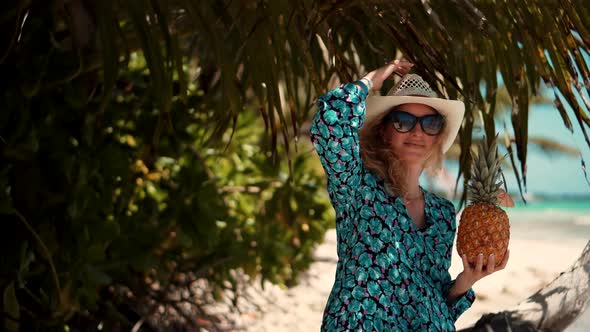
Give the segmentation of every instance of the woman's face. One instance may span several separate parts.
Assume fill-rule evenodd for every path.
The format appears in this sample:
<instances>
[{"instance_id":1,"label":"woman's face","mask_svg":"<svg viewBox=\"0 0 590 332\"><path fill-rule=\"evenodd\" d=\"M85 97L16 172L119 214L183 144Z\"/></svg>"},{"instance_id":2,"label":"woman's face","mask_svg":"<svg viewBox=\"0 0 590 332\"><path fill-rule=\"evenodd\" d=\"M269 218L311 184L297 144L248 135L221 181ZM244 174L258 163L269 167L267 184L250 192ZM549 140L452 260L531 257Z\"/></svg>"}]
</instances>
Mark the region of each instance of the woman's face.
<instances>
[{"instance_id":1,"label":"woman's face","mask_svg":"<svg viewBox=\"0 0 590 332\"><path fill-rule=\"evenodd\" d=\"M418 164L423 165L432 154L437 143L440 135L434 136L430 136L423 132L420 123L417 123L412 130L406 133L401 133L396 130L391 123L386 123L384 135L389 139L393 153L401 161L411 164ZM398 106L396 110L412 114L418 117L438 113L432 108L422 104L403 104Z\"/></svg>"}]
</instances>

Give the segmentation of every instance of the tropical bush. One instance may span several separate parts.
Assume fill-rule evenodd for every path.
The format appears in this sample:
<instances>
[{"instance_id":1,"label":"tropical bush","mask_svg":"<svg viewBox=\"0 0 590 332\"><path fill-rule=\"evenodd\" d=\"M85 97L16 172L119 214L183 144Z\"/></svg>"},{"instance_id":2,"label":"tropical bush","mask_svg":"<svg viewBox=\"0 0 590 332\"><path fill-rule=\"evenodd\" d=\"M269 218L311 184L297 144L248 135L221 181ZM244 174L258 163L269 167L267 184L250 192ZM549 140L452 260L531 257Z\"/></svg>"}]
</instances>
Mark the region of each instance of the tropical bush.
<instances>
[{"instance_id":1,"label":"tropical bush","mask_svg":"<svg viewBox=\"0 0 590 332\"><path fill-rule=\"evenodd\" d=\"M0 258L3 324L7 331L94 330L100 325L103 330L131 329L140 318L153 316L162 307L181 318L188 312L184 304L190 304L194 311L210 298L219 299L224 290L240 287L236 272L287 286L296 283L298 272L310 265L313 246L321 240L330 223L326 215L330 210L321 175L309 162L310 146L304 143L288 168L285 163L273 162L259 110L247 105L233 130L228 130L214 143L205 140L215 103L205 102L206 94L200 80L193 80L202 68L186 55L181 60L182 69L172 79L172 89L167 108L162 107L160 92L151 85L153 73L148 68L144 51L132 49L120 65L108 91L104 78L104 67L88 64L96 54L87 49L68 48L70 33L48 5L30 6L25 30L3 63L0 171L0 217L5 227L0 237L3 254ZM199 279L207 279L208 287L196 296L193 285ZM187 323L197 325L197 318L207 319L206 312L198 313ZM167 325L164 318L158 325Z\"/></svg>"}]
</instances>

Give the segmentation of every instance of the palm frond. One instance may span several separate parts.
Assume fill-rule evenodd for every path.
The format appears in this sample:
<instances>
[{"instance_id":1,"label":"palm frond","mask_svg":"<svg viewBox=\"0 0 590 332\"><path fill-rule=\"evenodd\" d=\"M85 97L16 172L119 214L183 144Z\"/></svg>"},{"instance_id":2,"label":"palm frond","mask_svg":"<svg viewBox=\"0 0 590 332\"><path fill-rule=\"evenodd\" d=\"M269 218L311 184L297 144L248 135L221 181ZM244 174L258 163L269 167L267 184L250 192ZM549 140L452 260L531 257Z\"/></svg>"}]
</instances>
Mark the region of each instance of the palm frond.
<instances>
[{"instance_id":1,"label":"palm frond","mask_svg":"<svg viewBox=\"0 0 590 332\"><path fill-rule=\"evenodd\" d=\"M289 160L293 143L297 149L300 125L309 117L315 98L333 86L334 80L349 81L395 57L404 57L415 63L415 71L429 80L442 95L465 100L468 112L459 136L462 151L468 151L473 133L473 112L482 112L487 137L495 137L494 115L499 103L498 75L505 86L511 107L511 126L514 133L515 155L519 162L513 169L521 175L526 189L526 167L530 98L541 95L541 83L553 90L555 108L570 131L581 130L590 148L588 133L590 126L588 91L590 71L583 55L590 53L590 12L582 1L532 0L524 2L474 1L347 0L326 2L308 1L241 1L132 0L97 2L90 10L97 23L105 91L111 89L121 63L119 57L131 49L142 49L151 75L152 95L167 113L172 99L183 94L172 90L173 75L194 75L186 79L201 83L207 94L206 103L214 108L207 133L210 144L221 144L226 131L233 128L247 105L255 105L260 111L267 129L270 148L276 161L280 136ZM181 65L182 56L193 57L201 70L196 74L187 72ZM459 176L468 177L470 162L467 153L461 153ZM16 6L11 12L15 22L25 9ZM575 118L577 128L568 114L568 107ZM383 89L387 89L394 83L390 82Z\"/></svg>"}]
</instances>

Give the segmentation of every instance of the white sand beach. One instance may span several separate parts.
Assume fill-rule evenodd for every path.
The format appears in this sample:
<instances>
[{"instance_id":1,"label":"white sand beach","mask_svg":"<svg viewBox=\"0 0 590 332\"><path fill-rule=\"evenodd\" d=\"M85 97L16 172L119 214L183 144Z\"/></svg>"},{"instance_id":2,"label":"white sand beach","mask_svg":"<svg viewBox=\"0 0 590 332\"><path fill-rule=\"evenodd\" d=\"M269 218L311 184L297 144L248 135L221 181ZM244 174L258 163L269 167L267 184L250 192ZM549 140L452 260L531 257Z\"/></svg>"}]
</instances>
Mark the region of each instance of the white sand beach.
<instances>
[{"instance_id":1,"label":"white sand beach","mask_svg":"<svg viewBox=\"0 0 590 332\"><path fill-rule=\"evenodd\" d=\"M590 228L586 227L575 235L563 237L564 232L556 232L550 227L533 228L525 222L512 227L510 246L511 256L506 269L481 280L474 287L477 298L472 307L459 318L456 325L457 329L468 327L477 321L484 313L495 312L512 307L551 281L570 266L581 253L587 242ZM260 306L260 310L251 305L243 306L241 315L232 315L238 322L239 328L248 331L319 331L323 310L333 283L337 258L336 253L336 237L335 230L329 230L324 241L315 251L316 262L304 274L299 285L293 288L284 290L268 283L263 292L258 285L248 291L249 295L253 302ZM569 332L580 332L590 330L590 309L586 311L576 322L566 330ZM462 265L455 246L455 251L450 272L454 278L462 270Z\"/></svg>"}]
</instances>

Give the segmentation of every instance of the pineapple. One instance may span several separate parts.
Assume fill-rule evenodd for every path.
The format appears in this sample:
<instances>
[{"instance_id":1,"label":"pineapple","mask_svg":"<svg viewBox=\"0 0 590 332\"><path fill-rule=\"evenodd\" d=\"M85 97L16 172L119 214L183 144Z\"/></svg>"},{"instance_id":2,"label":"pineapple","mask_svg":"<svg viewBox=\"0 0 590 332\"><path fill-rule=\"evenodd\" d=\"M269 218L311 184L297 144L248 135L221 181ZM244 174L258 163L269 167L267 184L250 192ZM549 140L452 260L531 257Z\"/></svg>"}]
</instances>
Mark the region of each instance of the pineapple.
<instances>
[{"instance_id":1,"label":"pineapple","mask_svg":"<svg viewBox=\"0 0 590 332\"><path fill-rule=\"evenodd\" d=\"M473 264L477 263L477 257L482 251L484 260L483 265L486 266L490 254L495 254L495 260L496 266L502 262L509 244L510 230L509 220L506 212L498 206L498 198L504 191L500 189L502 183L499 179L501 172L500 165L503 158L498 158L497 145L497 136L489 147L485 136L478 148L478 156L473 156L472 175L469 188L471 192L471 202L464 210L461 215L457 238L457 249L460 256L466 253L469 263Z\"/></svg>"}]
</instances>

